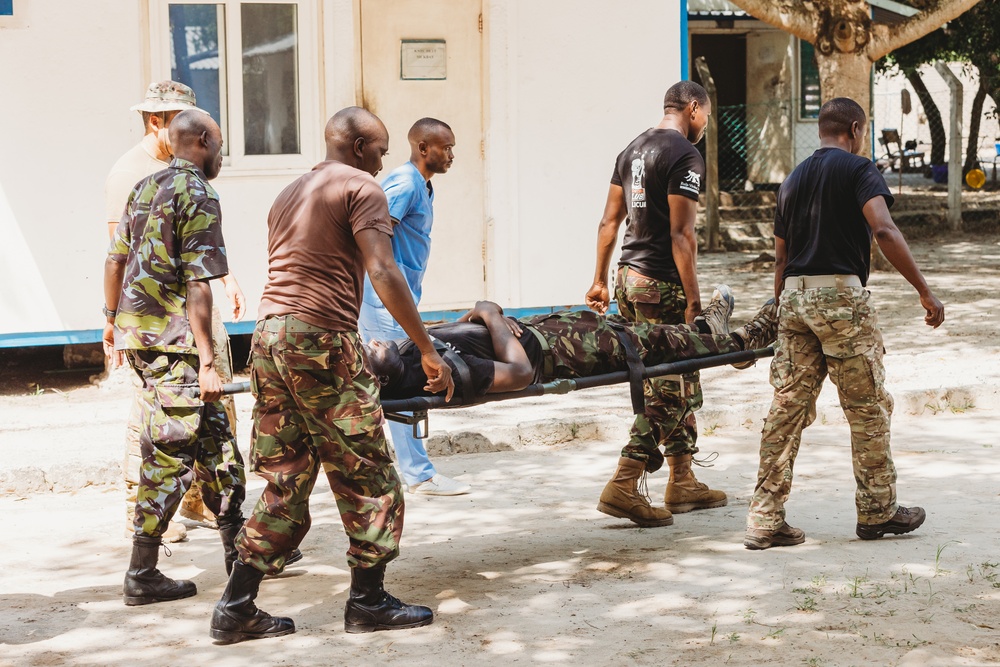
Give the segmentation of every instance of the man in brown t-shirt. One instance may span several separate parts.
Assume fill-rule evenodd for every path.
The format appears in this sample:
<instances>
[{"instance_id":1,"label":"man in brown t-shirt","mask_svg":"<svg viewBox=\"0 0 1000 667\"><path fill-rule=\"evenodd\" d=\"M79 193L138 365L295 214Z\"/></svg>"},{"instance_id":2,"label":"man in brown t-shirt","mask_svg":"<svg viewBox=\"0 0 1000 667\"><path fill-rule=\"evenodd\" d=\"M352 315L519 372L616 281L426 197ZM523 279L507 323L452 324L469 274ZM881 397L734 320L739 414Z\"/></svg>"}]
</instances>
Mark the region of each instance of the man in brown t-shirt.
<instances>
[{"instance_id":1,"label":"man in brown t-shirt","mask_svg":"<svg viewBox=\"0 0 1000 667\"><path fill-rule=\"evenodd\" d=\"M271 617L253 604L263 575L282 571L288 553L300 543L310 526L308 500L320 467L326 473L350 541L348 560L353 575L345 613L345 630L352 633L418 627L433 622L430 608L402 603L383 589L384 565L396 556L403 523L403 496L382 429L384 421L376 379L366 367L356 325L366 269L377 294L419 349L430 392L454 392L450 369L435 351L392 254L390 239L393 233L386 197L373 177L381 169L389 138L383 123L368 111L352 106L333 115L326 127L327 160L288 186L274 202L268 218L269 271L251 347L251 380L255 396L251 466L268 484L237 540L239 558L211 622L211 637L226 643L294 633L292 619Z\"/></svg>"}]
</instances>

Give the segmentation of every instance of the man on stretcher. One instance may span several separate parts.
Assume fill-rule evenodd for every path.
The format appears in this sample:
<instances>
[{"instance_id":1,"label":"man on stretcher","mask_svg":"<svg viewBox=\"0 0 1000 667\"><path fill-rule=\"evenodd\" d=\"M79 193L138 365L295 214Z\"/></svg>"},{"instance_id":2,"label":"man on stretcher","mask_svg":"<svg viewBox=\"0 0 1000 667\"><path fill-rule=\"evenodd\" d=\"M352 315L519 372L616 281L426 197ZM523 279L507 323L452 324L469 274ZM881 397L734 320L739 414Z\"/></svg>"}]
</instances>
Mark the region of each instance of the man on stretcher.
<instances>
[{"instance_id":1,"label":"man on stretcher","mask_svg":"<svg viewBox=\"0 0 1000 667\"><path fill-rule=\"evenodd\" d=\"M767 302L750 321L730 333L729 323L734 301L729 286L718 285L708 306L693 324L663 325L626 323L615 316L605 317L590 311L564 311L518 319L505 317L500 305L482 300L456 322L428 327L428 333L448 348L442 356L452 366L456 397L464 397L462 402L491 393L518 391L533 383L611 373L628 369L627 352L622 338L630 342L645 366L766 347L775 340L777 327L776 308L773 299ZM419 350L407 339L395 341L372 341L366 348L372 371L379 378L381 399L400 399L431 394L424 390L427 381L421 366ZM753 361L733 365L742 369L753 365Z\"/></svg>"}]
</instances>

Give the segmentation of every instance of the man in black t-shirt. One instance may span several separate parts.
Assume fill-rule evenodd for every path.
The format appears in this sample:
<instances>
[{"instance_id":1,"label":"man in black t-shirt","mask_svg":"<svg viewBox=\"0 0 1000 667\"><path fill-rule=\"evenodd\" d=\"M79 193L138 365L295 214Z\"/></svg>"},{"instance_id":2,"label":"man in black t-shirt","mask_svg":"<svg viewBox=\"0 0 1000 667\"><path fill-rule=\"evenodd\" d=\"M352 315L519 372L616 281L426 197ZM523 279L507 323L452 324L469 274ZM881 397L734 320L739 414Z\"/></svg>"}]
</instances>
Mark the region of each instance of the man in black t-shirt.
<instances>
[{"instance_id":1,"label":"man in black t-shirt","mask_svg":"<svg viewBox=\"0 0 1000 667\"><path fill-rule=\"evenodd\" d=\"M594 283L586 295L587 305L598 312L606 313L610 296L606 279L620 224L627 218L626 231L614 288L620 315L635 323L673 324L692 323L702 310L696 270L697 240L694 229L699 193L705 173L704 161L694 146L703 137L711 107L706 90L691 81L682 81L669 88L664 99L664 115L659 124L640 135L618 156L598 233L597 256ZM616 473L602 493L598 508L646 527L671 525L673 521L671 513L725 506L726 495L699 482L691 470L691 455L696 452L697 428L694 412L703 404L698 373L679 377L650 380L645 385L646 411L635 419L628 444L623 448ZM671 471L664 498L665 508L652 507L636 482L664 464L658 447L662 446Z\"/></svg>"},{"instance_id":2,"label":"man in black t-shirt","mask_svg":"<svg viewBox=\"0 0 1000 667\"><path fill-rule=\"evenodd\" d=\"M923 524L924 509L896 504L896 474L888 443L893 400L884 387L883 342L867 286L872 236L888 260L918 292L927 325L937 328L944 320L944 307L930 290L888 210L894 200L873 161L857 155L864 144L868 124L862 107L848 98L834 98L823 105L818 119L821 147L795 169L779 189L775 222L775 296L779 301L778 345L771 366L771 383L776 392L763 430L757 484L750 504L744 545L751 550L804 543L804 532L786 524L784 505L790 492L793 467L804 428L814 420L816 399L828 372L838 389L841 405L850 424L854 472L856 480L857 534L862 540L911 532Z\"/></svg>"}]
</instances>

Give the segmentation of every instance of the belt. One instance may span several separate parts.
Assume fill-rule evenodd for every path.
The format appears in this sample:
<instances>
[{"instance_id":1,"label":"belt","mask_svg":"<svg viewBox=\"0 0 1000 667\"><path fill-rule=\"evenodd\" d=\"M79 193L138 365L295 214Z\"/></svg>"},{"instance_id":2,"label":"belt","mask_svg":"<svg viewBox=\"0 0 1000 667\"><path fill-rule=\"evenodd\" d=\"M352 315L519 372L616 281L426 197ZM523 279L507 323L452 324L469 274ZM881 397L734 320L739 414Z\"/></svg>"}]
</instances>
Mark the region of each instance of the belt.
<instances>
[{"instance_id":1,"label":"belt","mask_svg":"<svg viewBox=\"0 0 1000 667\"><path fill-rule=\"evenodd\" d=\"M289 333L331 333L330 329L325 328L306 323L291 315L285 315L283 316L274 316L268 317L257 324L261 327L263 331L274 332L279 332L282 330Z\"/></svg>"},{"instance_id":2,"label":"belt","mask_svg":"<svg viewBox=\"0 0 1000 667\"><path fill-rule=\"evenodd\" d=\"M804 289L825 288L834 287L840 289L846 287L863 287L862 283L859 277L855 275L830 274L830 275L787 276L784 281L784 289Z\"/></svg>"}]
</instances>

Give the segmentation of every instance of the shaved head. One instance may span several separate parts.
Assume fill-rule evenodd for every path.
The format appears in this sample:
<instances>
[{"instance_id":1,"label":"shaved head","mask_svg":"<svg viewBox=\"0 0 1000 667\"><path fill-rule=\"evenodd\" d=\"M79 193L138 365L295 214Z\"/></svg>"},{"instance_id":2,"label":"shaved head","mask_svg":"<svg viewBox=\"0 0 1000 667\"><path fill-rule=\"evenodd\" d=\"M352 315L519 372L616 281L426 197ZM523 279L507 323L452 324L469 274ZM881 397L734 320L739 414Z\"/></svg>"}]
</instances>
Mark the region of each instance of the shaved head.
<instances>
[{"instance_id":1,"label":"shaved head","mask_svg":"<svg viewBox=\"0 0 1000 667\"><path fill-rule=\"evenodd\" d=\"M190 161L202 169L208 179L216 178L220 170L222 161L221 152L223 142L220 128L213 118L203 111L193 109L180 112L171 121L168 130L170 147L175 157Z\"/></svg>"},{"instance_id":2,"label":"shaved head","mask_svg":"<svg viewBox=\"0 0 1000 667\"><path fill-rule=\"evenodd\" d=\"M418 169L425 178L429 180L434 174L441 174L447 172L454 159L453 149L456 143L455 135L448 124L438 119L426 117L420 119L413 124L408 133L408 138L411 148L411 155L410 160Z\"/></svg>"},{"instance_id":3,"label":"shaved head","mask_svg":"<svg viewBox=\"0 0 1000 667\"><path fill-rule=\"evenodd\" d=\"M820 136L832 136L848 134L851 129L852 123L856 123L863 128L867 121L866 115L862 107L854 100L844 97L838 97L828 101L821 107L818 120Z\"/></svg>"},{"instance_id":4,"label":"shaved head","mask_svg":"<svg viewBox=\"0 0 1000 667\"><path fill-rule=\"evenodd\" d=\"M340 161L375 175L382 169L381 158L388 150L388 133L383 123L376 115L360 107L354 106L343 109L330 118L325 129L325 140L327 148L327 159Z\"/></svg>"},{"instance_id":5,"label":"shaved head","mask_svg":"<svg viewBox=\"0 0 1000 667\"><path fill-rule=\"evenodd\" d=\"M426 117L415 122L410 129L408 133L408 141L413 144L433 138L438 136L442 133L452 133L451 127L446 123L437 119Z\"/></svg>"},{"instance_id":6,"label":"shaved head","mask_svg":"<svg viewBox=\"0 0 1000 667\"><path fill-rule=\"evenodd\" d=\"M700 85L692 81L685 80L672 85L665 94L664 101L664 110L683 111L692 101L696 101L700 106L707 106L709 102L709 97L707 91Z\"/></svg>"}]
</instances>

